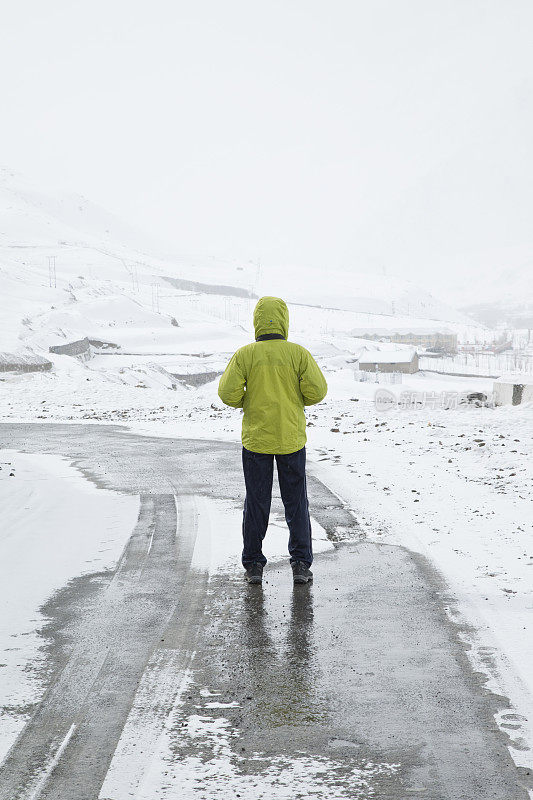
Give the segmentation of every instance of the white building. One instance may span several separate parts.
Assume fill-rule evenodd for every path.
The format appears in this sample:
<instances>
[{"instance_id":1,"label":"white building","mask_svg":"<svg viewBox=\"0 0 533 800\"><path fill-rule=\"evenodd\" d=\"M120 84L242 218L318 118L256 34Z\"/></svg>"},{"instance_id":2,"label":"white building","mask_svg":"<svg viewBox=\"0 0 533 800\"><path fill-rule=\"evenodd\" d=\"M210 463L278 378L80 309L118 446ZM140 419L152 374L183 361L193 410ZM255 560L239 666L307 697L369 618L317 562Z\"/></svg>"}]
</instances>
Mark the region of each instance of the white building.
<instances>
[{"instance_id":1,"label":"white building","mask_svg":"<svg viewBox=\"0 0 533 800\"><path fill-rule=\"evenodd\" d=\"M509 404L512 405L518 405L522 403L533 402L533 376L518 373L513 374L504 375L496 380L493 387L494 396L494 404L497 406Z\"/></svg>"},{"instance_id":2,"label":"white building","mask_svg":"<svg viewBox=\"0 0 533 800\"><path fill-rule=\"evenodd\" d=\"M382 350L366 351L362 353L359 359L358 368L363 371L375 372L414 373L419 370L418 355L415 349L404 348L400 350Z\"/></svg>"}]
</instances>

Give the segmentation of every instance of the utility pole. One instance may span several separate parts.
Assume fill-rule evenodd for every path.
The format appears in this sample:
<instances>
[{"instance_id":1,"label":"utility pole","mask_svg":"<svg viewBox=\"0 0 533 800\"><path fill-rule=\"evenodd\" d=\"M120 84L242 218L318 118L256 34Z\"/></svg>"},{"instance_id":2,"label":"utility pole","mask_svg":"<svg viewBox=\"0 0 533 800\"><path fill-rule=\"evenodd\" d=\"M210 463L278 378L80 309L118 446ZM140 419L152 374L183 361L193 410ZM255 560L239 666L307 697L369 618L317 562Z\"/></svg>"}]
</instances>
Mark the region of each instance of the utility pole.
<instances>
[{"instance_id":1,"label":"utility pole","mask_svg":"<svg viewBox=\"0 0 533 800\"><path fill-rule=\"evenodd\" d=\"M139 291L139 287L137 267L136 265L129 267L127 263L123 258L121 260L126 270L130 276L132 281L132 291L137 292Z\"/></svg>"},{"instance_id":2,"label":"utility pole","mask_svg":"<svg viewBox=\"0 0 533 800\"><path fill-rule=\"evenodd\" d=\"M56 256L48 256L49 280L49 284L50 288L57 288L56 269Z\"/></svg>"},{"instance_id":3,"label":"utility pole","mask_svg":"<svg viewBox=\"0 0 533 800\"><path fill-rule=\"evenodd\" d=\"M261 263L260 258L257 258L255 263L256 269L255 276L255 280L254 284L251 289L251 294L255 294L256 290L258 290L261 279L262 271Z\"/></svg>"},{"instance_id":4,"label":"utility pole","mask_svg":"<svg viewBox=\"0 0 533 800\"><path fill-rule=\"evenodd\" d=\"M160 314L159 291L159 283L151 283L152 301L152 311Z\"/></svg>"}]
</instances>

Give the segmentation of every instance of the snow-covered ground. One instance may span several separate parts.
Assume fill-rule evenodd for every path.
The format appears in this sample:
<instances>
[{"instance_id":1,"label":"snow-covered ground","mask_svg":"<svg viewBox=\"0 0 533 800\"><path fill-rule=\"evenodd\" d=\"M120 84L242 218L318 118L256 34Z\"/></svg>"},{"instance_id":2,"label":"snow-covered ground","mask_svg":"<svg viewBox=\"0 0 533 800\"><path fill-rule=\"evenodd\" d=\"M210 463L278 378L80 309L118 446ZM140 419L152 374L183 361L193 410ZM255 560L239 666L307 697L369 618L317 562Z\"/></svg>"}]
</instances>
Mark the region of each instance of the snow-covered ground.
<instances>
[{"instance_id":1,"label":"snow-covered ground","mask_svg":"<svg viewBox=\"0 0 533 800\"><path fill-rule=\"evenodd\" d=\"M427 325L441 319L461 336L490 339L489 332L429 296L423 289L383 277L354 276L352 283L327 271L302 278L288 269L261 269L258 265L147 255L143 243L81 201L63 200L53 203L2 173L3 230L12 232L0 236L0 352L36 352L54 364L50 372L26 374L0 373L0 413L3 420L122 423L147 434L238 440L241 412L223 407L216 394L217 378L233 351L250 340L254 300L222 290L181 289L165 280L165 276L268 294L283 293L290 302L291 338L310 348L326 374L330 390L325 402L308 411L310 465L352 509L370 538L422 552L441 574L450 590L449 613L467 641L473 666L486 674L490 689L509 698L512 708L502 710L498 723L512 736L512 755L519 764L533 767L533 644L532 454L533 410L532 405L499 408L467 406L460 402L469 391L492 393L492 380L421 373L403 376L402 384L356 382L352 366L363 348L377 346L348 335L354 328ZM21 641L38 658L36 630L43 624L36 610L56 588L81 572L112 566L135 520L136 501L89 487L72 468L57 460L3 452L0 489L5 496L8 539L2 538L2 591L8 601L24 594L23 610L10 618L1 636ZM10 656L6 660L3 702L19 705L30 701L31 673L22 673ZM119 346L109 351L93 350L88 361L48 353L48 347L88 337ZM21 546L33 554L37 579L29 587L16 581ZM73 533L62 519L67 484L71 504L79 510L80 524ZM209 568L225 565L232 552L210 549ZM83 502L91 503L94 534L89 534ZM376 390L389 393L390 404L375 407ZM206 372L204 386L183 378ZM270 538L274 555L277 547L275 518ZM49 273L48 258L56 256L56 274ZM53 563L54 571L43 574L40 563ZM218 732L222 754L227 732ZM4 471L15 465L15 478Z\"/></svg>"},{"instance_id":2,"label":"snow-covered ground","mask_svg":"<svg viewBox=\"0 0 533 800\"><path fill-rule=\"evenodd\" d=\"M40 666L44 663L43 640L39 633L47 621L40 609L53 593L81 574L94 573L114 568L136 522L139 504L138 498L96 488L63 458L49 455L30 455L3 449L0 454L0 503L2 510L2 529L0 533L0 687L0 705L3 710L0 720L0 761L32 710L32 704L41 697L43 689Z\"/></svg>"},{"instance_id":3,"label":"snow-covered ground","mask_svg":"<svg viewBox=\"0 0 533 800\"><path fill-rule=\"evenodd\" d=\"M308 410L310 467L352 508L369 538L400 545L424 554L443 576L451 591L449 612L467 641L474 666L487 675L490 689L510 699L512 708L502 708L499 722L512 738L514 759L523 766L531 766L533 695L531 614L533 610L532 415L532 406L492 408L461 405L444 409L439 406L469 391L490 391L491 381L419 374L405 377L403 384L386 386L400 398L399 406L388 411L376 410L373 394L384 386L354 381L350 366L328 367L326 355L322 360L329 385L329 396L323 404ZM216 395L216 380L196 389L142 388L94 380L91 369L76 364L67 380L56 381L49 373L9 379L10 406L4 409L5 419L83 420L126 423L132 430L165 436L191 436L238 440L241 413L223 406ZM239 537L227 535L222 552L218 542L204 544L202 552L212 568L237 560ZM273 556L284 549L284 523L273 518L269 536ZM226 512L217 516L233 522L232 533L239 531L239 521ZM401 404L402 393L406 394L411 403ZM92 375L85 388L82 376Z\"/></svg>"},{"instance_id":4,"label":"snow-covered ground","mask_svg":"<svg viewBox=\"0 0 533 800\"><path fill-rule=\"evenodd\" d=\"M339 434L332 435L323 426L312 439L317 474L349 504L372 539L400 545L424 555L440 571L450 589L449 615L462 629L474 667L487 675L489 689L510 699L512 708L503 708L498 722L510 735L515 762L530 768L533 739L533 607L532 408L472 409L458 411L398 410L380 414L369 411L357 414L337 406Z\"/></svg>"}]
</instances>

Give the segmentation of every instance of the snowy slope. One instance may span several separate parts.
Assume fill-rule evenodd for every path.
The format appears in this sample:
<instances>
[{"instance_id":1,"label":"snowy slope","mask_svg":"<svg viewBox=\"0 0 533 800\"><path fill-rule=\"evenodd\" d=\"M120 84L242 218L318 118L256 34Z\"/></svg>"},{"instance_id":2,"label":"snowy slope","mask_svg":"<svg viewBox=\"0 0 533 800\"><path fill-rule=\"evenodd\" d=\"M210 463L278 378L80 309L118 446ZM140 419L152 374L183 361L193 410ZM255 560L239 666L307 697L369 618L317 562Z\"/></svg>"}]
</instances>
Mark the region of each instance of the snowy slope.
<instances>
[{"instance_id":1,"label":"snowy slope","mask_svg":"<svg viewBox=\"0 0 533 800\"><path fill-rule=\"evenodd\" d=\"M501 322L511 327L521 327L520 318L533 316L533 248L526 243L511 247L488 250L473 253L450 265L453 271L458 271L462 267L463 275L459 283L442 289L442 296L453 305L484 324L494 326Z\"/></svg>"},{"instance_id":2,"label":"snowy slope","mask_svg":"<svg viewBox=\"0 0 533 800\"><path fill-rule=\"evenodd\" d=\"M42 353L61 340L89 335L102 336L110 325L122 329L122 341L116 343L129 347L135 338L132 328L158 330L153 342L167 352L174 347L181 349L183 336L178 336L178 329L169 330L173 303L167 303L168 313L160 315L161 295L174 296L177 310L184 297L199 299L202 308L196 316L200 322L211 316L224 321L218 326L225 330L228 322L239 325L249 318L250 303L246 302L231 306L215 294L181 290L165 282L164 289L153 286L166 276L217 285L234 286L256 295L277 294L296 304L322 308L321 326L328 328L327 310L346 310L345 323L348 331L359 323L368 326L390 324L392 315L397 325L401 317L444 320L465 329L471 324L465 317L413 284L383 275L332 272L328 269L303 271L280 266L263 267L255 262L240 263L197 256L166 257L145 237L81 197L49 193L33 188L30 182L4 168L0 172L0 291L3 299L0 326L0 350L9 352L31 347ZM55 264L55 273L50 275L50 263Z\"/></svg>"},{"instance_id":3,"label":"snowy slope","mask_svg":"<svg viewBox=\"0 0 533 800\"><path fill-rule=\"evenodd\" d=\"M25 177L4 167L0 167L0 245L18 245L22 247L42 245L56 246L61 243L74 243L78 240L84 243L103 244L110 240L116 245L121 242L138 249L157 247L154 242L120 219L92 203L82 196L49 191L36 187Z\"/></svg>"},{"instance_id":4,"label":"snowy slope","mask_svg":"<svg viewBox=\"0 0 533 800\"><path fill-rule=\"evenodd\" d=\"M533 254L521 264L514 266L506 266L498 272L493 279L483 282L481 290L476 293L471 292L471 296L475 299L472 303L465 307L464 311L477 320L488 325L495 325L502 323L514 328L533 328Z\"/></svg>"}]
</instances>

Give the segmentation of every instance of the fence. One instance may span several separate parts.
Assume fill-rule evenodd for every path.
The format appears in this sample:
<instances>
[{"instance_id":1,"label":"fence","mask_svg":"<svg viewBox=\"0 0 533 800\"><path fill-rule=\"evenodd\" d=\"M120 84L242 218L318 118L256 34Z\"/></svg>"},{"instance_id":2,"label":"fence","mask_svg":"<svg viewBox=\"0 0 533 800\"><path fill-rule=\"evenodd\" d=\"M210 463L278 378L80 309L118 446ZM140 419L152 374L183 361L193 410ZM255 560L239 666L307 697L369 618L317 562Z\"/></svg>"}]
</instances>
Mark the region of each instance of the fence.
<instances>
[{"instance_id":1,"label":"fence","mask_svg":"<svg viewBox=\"0 0 533 800\"><path fill-rule=\"evenodd\" d=\"M403 381L403 374L395 372L390 373L372 372L355 369L354 372L354 379L359 382L377 383L384 384L401 384Z\"/></svg>"},{"instance_id":2,"label":"fence","mask_svg":"<svg viewBox=\"0 0 533 800\"><path fill-rule=\"evenodd\" d=\"M504 353L500 354L484 353L460 353L453 357L439 358L420 356L419 361L419 369L440 372L447 374L488 376L489 377L498 377L505 373L523 373L527 375L533 375L533 354L525 353Z\"/></svg>"}]
</instances>

